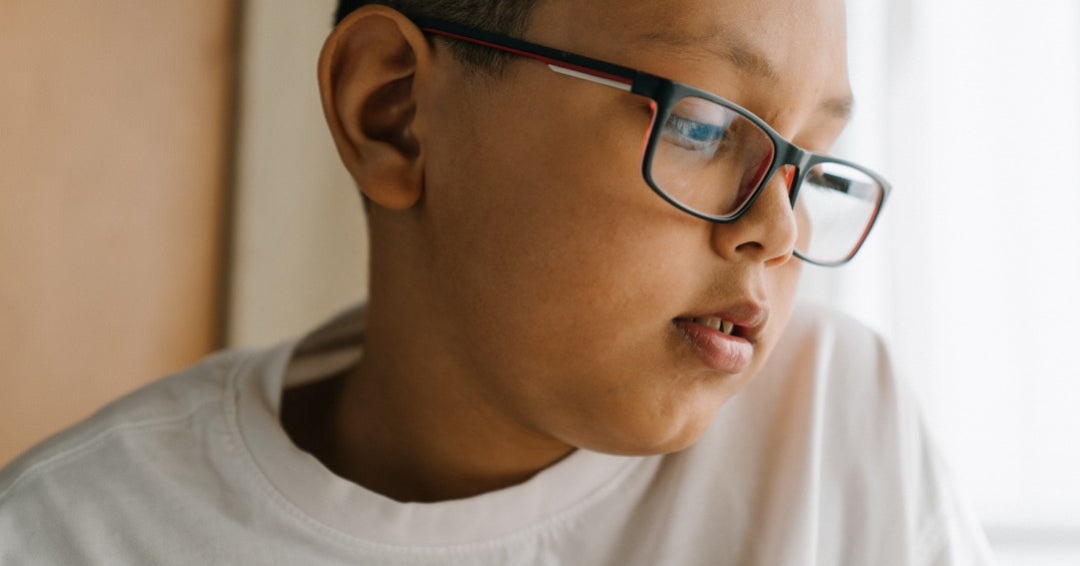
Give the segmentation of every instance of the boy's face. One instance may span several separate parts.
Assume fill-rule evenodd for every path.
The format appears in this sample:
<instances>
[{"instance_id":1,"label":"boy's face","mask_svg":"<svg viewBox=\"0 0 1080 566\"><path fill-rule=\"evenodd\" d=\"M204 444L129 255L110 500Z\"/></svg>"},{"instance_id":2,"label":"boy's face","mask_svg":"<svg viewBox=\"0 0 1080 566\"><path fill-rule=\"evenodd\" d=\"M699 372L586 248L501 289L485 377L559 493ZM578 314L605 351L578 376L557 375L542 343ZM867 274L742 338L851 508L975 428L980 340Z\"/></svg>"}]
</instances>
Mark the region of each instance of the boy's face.
<instances>
[{"instance_id":1,"label":"boy's face","mask_svg":"<svg viewBox=\"0 0 1080 566\"><path fill-rule=\"evenodd\" d=\"M791 252L799 235L783 184L774 180L743 219L731 224L713 224L682 213L652 192L641 175L641 148L649 101L615 89L558 74L536 61L514 59L498 79L476 79L442 61L417 107L429 110L417 126L424 164L424 194L413 210L421 252L409 252L424 271L426 281L414 283L433 312L421 323L446 343L433 347L471 377L478 398L535 434L572 445L616 453L657 453L681 449L698 438L720 407L758 372L788 322L801 265ZM844 118L822 103L848 97L841 0L763 0L599 1L541 0L524 35L530 41L640 69L708 90L746 107L803 148L826 152L844 126ZM714 315L754 327L736 330L743 338L728 338L689 319Z\"/></svg>"}]
</instances>

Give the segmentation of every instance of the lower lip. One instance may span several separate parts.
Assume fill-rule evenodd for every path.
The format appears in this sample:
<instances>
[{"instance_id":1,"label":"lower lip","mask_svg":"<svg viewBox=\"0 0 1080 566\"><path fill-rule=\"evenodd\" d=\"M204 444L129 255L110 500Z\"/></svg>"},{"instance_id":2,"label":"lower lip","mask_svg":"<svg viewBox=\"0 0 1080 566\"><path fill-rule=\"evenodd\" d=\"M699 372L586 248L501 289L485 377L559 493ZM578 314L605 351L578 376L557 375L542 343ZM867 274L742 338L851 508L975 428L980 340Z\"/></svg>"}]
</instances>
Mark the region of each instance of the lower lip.
<instances>
[{"instance_id":1,"label":"lower lip","mask_svg":"<svg viewBox=\"0 0 1080 566\"><path fill-rule=\"evenodd\" d=\"M686 338L693 344L700 358L712 369L726 373L733 374L740 373L748 369L752 361L754 348L750 342L743 338L729 335L706 326L687 320L675 320L677 326L684 330Z\"/></svg>"}]
</instances>

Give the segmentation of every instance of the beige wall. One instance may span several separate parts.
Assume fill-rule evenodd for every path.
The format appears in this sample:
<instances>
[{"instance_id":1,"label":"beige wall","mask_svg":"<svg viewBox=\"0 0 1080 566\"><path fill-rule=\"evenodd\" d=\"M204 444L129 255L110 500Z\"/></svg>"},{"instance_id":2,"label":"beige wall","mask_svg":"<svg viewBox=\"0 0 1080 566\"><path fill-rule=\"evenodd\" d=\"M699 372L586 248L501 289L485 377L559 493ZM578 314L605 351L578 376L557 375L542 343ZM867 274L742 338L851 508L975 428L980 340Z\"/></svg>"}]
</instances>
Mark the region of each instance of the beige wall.
<instances>
[{"instance_id":1,"label":"beige wall","mask_svg":"<svg viewBox=\"0 0 1080 566\"><path fill-rule=\"evenodd\" d=\"M51 431L82 417L106 401L150 379L196 360L218 341L222 207L227 167L231 73L235 50L233 1L148 2L144 0L0 0L0 315L0 464Z\"/></svg>"},{"instance_id":2,"label":"beige wall","mask_svg":"<svg viewBox=\"0 0 1080 566\"><path fill-rule=\"evenodd\" d=\"M367 257L366 235L359 196L337 156L320 109L316 78L316 63L320 48L331 28L335 0L247 0L245 7L240 126L238 141L237 205L233 233L234 250L231 275L228 341L230 345L262 344L297 334L343 307L365 296Z\"/></svg>"},{"instance_id":3,"label":"beige wall","mask_svg":"<svg viewBox=\"0 0 1080 566\"><path fill-rule=\"evenodd\" d=\"M264 344L298 333L366 294L366 236L358 194L337 158L319 108L315 69L318 52L330 28L334 0L248 0L237 10L238 2L202 0L175 3L111 0L97 2L0 0L0 276L0 465L31 444L137 386L193 362L215 347Z\"/></svg>"}]
</instances>

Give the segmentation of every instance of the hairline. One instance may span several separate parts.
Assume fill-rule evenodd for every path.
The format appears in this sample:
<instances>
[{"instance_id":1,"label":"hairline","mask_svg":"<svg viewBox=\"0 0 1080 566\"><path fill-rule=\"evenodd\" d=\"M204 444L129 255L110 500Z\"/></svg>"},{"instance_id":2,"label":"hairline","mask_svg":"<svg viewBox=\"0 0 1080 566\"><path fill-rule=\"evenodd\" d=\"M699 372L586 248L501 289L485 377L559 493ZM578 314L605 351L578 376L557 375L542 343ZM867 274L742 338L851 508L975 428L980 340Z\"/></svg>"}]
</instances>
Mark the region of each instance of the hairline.
<instances>
[{"instance_id":1,"label":"hairline","mask_svg":"<svg viewBox=\"0 0 1080 566\"><path fill-rule=\"evenodd\" d=\"M338 25L357 9L367 5L382 5L398 11L410 19L421 17L458 24L508 36L522 36L527 29L532 15L543 0L429 0L389 0L377 1L355 0L339 0L334 15L334 26ZM496 76L502 74L507 63L513 56L507 53L470 43L448 40L450 51L470 74Z\"/></svg>"}]
</instances>

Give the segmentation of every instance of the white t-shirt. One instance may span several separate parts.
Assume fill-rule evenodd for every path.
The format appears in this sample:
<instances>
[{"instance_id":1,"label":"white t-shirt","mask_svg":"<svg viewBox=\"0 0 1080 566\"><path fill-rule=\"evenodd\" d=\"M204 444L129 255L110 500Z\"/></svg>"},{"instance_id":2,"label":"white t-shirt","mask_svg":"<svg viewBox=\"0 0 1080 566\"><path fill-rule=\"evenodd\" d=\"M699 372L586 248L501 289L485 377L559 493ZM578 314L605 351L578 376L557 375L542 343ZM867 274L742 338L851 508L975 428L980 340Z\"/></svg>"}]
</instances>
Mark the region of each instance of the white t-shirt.
<instances>
[{"instance_id":1,"label":"white t-shirt","mask_svg":"<svg viewBox=\"0 0 1080 566\"><path fill-rule=\"evenodd\" d=\"M336 476L291 443L276 417L283 388L338 374L356 363L362 353L363 310L354 308L303 340L260 351L222 353L110 405L85 422L53 438L0 471L0 564L387 564L523 565L527 564L642 565L979 565L991 563L982 533L953 490L908 391L894 379L882 342L856 322L823 310L800 308L764 372L721 410L707 434L689 450L666 456L622 457L579 450L520 485L465 499L429 504L395 502Z\"/></svg>"}]
</instances>

